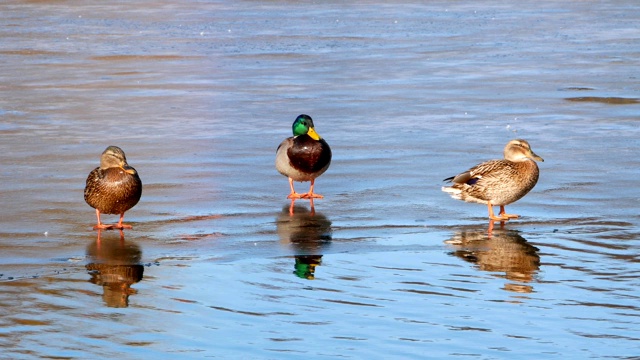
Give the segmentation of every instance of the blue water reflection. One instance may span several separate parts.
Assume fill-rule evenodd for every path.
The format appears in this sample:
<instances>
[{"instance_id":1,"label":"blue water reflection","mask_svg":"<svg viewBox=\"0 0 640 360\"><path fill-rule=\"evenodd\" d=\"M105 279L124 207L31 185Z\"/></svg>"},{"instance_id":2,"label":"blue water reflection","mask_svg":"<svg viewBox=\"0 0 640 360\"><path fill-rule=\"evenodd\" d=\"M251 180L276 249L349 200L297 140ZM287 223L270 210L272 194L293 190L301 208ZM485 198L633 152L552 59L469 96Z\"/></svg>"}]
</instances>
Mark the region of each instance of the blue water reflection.
<instances>
[{"instance_id":1,"label":"blue water reflection","mask_svg":"<svg viewBox=\"0 0 640 360\"><path fill-rule=\"evenodd\" d=\"M634 185L640 165L638 71L640 4L636 1L575 1L379 2L201 1L75 2L14 0L1 3L0 82L0 358L26 358L326 358L632 358L640 353L639 314L640 187ZM509 139L523 137L545 156L536 188L512 207L522 217L488 229L484 208L450 199L439 188L452 169L496 157ZM95 167L95 154L112 144L126 148L146 182L142 200L126 215L136 228L125 233L91 232L96 215L81 197L86 174ZM315 186L325 199L282 204L290 190L273 166L276 145L291 133L291 117L306 112L323 124L322 135L331 141L333 164Z\"/></svg>"}]
</instances>

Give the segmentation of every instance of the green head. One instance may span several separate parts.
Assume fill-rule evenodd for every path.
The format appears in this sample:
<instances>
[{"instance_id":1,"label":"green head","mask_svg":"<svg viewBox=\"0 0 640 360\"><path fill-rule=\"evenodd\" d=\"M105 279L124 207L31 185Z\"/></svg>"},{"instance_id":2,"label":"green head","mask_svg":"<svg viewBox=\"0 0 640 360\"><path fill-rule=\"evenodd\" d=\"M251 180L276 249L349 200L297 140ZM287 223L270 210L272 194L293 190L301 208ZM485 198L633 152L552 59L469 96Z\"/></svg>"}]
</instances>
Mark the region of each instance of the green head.
<instances>
[{"instance_id":1,"label":"green head","mask_svg":"<svg viewBox=\"0 0 640 360\"><path fill-rule=\"evenodd\" d=\"M300 114L296 119L293 124L292 128L294 136L298 136L302 135L307 134L315 140L319 140L321 138L315 131L313 121L311 117L304 114Z\"/></svg>"}]
</instances>

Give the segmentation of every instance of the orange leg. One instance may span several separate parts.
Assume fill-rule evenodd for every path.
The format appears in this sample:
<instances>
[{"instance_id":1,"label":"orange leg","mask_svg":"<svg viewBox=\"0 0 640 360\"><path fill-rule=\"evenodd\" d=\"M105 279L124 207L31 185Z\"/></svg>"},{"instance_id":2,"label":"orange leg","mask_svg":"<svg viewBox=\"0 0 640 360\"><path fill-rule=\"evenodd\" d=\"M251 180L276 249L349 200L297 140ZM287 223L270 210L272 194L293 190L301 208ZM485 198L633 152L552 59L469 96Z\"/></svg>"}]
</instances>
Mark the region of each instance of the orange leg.
<instances>
[{"instance_id":1,"label":"orange leg","mask_svg":"<svg viewBox=\"0 0 640 360\"><path fill-rule=\"evenodd\" d=\"M290 216L293 216L294 214L295 199L291 199L291 203L289 208L289 212Z\"/></svg>"},{"instance_id":2,"label":"orange leg","mask_svg":"<svg viewBox=\"0 0 640 360\"><path fill-rule=\"evenodd\" d=\"M500 216L495 216L493 210L493 206L489 201L488 204L489 220L494 220L501 221L508 220L508 218L504 218Z\"/></svg>"},{"instance_id":3,"label":"orange leg","mask_svg":"<svg viewBox=\"0 0 640 360\"><path fill-rule=\"evenodd\" d=\"M312 179L310 189L308 193L302 195L301 197L307 199L319 198L323 198L323 196L319 194L315 194L313 191L314 185L314 179Z\"/></svg>"},{"instance_id":4,"label":"orange leg","mask_svg":"<svg viewBox=\"0 0 640 360\"><path fill-rule=\"evenodd\" d=\"M311 210L310 214L311 216L315 216L315 211L314 202L313 198L310 198L310 210Z\"/></svg>"},{"instance_id":5,"label":"orange leg","mask_svg":"<svg viewBox=\"0 0 640 360\"><path fill-rule=\"evenodd\" d=\"M289 212L290 216L294 216L295 199L291 199L291 203L289 208ZM311 210L310 215L313 216L315 215L315 210L313 198L310 198L310 206Z\"/></svg>"},{"instance_id":6,"label":"orange leg","mask_svg":"<svg viewBox=\"0 0 640 360\"><path fill-rule=\"evenodd\" d=\"M106 229L110 229L113 228L113 225L103 224L100 219L100 211L97 209L96 208L97 223L98 224L93 227L94 230Z\"/></svg>"},{"instance_id":7,"label":"orange leg","mask_svg":"<svg viewBox=\"0 0 640 360\"><path fill-rule=\"evenodd\" d=\"M99 253L101 246L101 229L98 229L97 240L96 242L98 251Z\"/></svg>"},{"instance_id":8,"label":"orange leg","mask_svg":"<svg viewBox=\"0 0 640 360\"><path fill-rule=\"evenodd\" d=\"M492 235L493 230L494 226L494 220L490 219L489 222L488 233L488 237L491 237Z\"/></svg>"},{"instance_id":9,"label":"orange leg","mask_svg":"<svg viewBox=\"0 0 640 360\"><path fill-rule=\"evenodd\" d=\"M488 237L491 238L493 233L494 225L495 220L490 219L489 222L488 233ZM504 220L500 220L500 229L502 229L504 228L505 220L503 219Z\"/></svg>"},{"instance_id":10,"label":"orange leg","mask_svg":"<svg viewBox=\"0 0 640 360\"><path fill-rule=\"evenodd\" d=\"M120 229L132 229L132 227L131 225L123 224L124 214L125 213L121 213L120 216L120 218L118 224L115 225L115 228Z\"/></svg>"},{"instance_id":11,"label":"orange leg","mask_svg":"<svg viewBox=\"0 0 640 360\"><path fill-rule=\"evenodd\" d=\"M506 214L505 211L505 206L500 206L500 212L499 214L501 218L506 219L514 219L519 218L519 215L515 214Z\"/></svg>"},{"instance_id":12,"label":"orange leg","mask_svg":"<svg viewBox=\"0 0 640 360\"><path fill-rule=\"evenodd\" d=\"M293 179L289 177L289 181L291 192L287 197L289 199L298 199L303 197L303 195L301 194L296 193L294 189Z\"/></svg>"}]
</instances>

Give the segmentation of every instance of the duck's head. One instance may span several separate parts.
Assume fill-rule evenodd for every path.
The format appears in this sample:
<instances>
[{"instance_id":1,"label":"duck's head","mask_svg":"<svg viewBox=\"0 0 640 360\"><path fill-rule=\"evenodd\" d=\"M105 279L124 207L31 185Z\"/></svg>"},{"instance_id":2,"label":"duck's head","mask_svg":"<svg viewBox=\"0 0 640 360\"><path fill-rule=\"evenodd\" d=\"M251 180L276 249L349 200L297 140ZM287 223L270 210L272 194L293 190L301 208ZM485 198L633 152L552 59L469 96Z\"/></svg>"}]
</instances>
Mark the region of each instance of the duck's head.
<instances>
[{"instance_id":1,"label":"duck's head","mask_svg":"<svg viewBox=\"0 0 640 360\"><path fill-rule=\"evenodd\" d=\"M511 140L505 147L504 152L504 158L507 160L516 162L520 161L524 161L528 159L543 162L544 160L539 156L532 151L529 144L526 140L520 139Z\"/></svg>"},{"instance_id":2,"label":"duck's head","mask_svg":"<svg viewBox=\"0 0 640 360\"><path fill-rule=\"evenodd\" d=\"M293 124L292 128L294 136L298 136L306 134L310 136L313 140L320 140L321 138L317 133L314 128L313 119L309 116L304 114L300 114L296 119Z\"/></svg>"},{"instance_id":3,"label":"duck's head","mask_svg":"<svg viewBox=\"0 0 640 360\"><path fill-rule=\"evenodd\" d=\"M132 175L136 173L136 170L128 165L125 154L122 149L116 146L108 146L101 155L100 168L104 170L109 168L118 167L122 169L126 172Z\"/></svg>"}]
</instances>

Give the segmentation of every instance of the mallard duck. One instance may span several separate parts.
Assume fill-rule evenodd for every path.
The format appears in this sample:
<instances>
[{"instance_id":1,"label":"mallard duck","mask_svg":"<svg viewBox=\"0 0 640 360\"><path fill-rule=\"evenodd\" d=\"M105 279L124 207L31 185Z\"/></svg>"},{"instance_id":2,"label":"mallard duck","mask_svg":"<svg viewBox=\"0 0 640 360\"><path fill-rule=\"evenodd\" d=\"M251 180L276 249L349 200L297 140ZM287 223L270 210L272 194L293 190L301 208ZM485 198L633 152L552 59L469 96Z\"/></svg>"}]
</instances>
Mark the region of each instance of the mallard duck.
<instances>
[{"instance_id":1,"label":"mallard duck","mask_svg":"<svg viewBox=\"0 0 640 360\"><path fill-rule=\"evenodd\" d=\"M108 146L101 156L100 166L91 171L87 179L84 194L85 201L92 207L96 209L96 214L98 223L93 229L99 229L116 228L120 229L127 228L133 228L129 225L123 224L124 213L137 204L141 196L142 188L142 184L136 170L127 163L124 151L116 146ZM114 225L103 224L100 219L100 213L113 214L119 214L120 218L118 224Z\"/></svg>"},{"instance_id":2,"label":"mallard duck","mask_svg":"<svg viewBox=\"0 0 640 360\"><path fill-rule=\"evenodd\" d=\"M302 114L297 117L293 124L292 128L294 136L286 139L277 148L275 165L277 170L283 175L288 177L291 191L287 198L292 199L303 198L307 199L320 198L324 196L313 192L315 179L325 172L329 167L331 160L331 150L327 142L318 135L315 130L312 118L308 115ZM295 193L293 181L303 182L310 181L311 183L309 192L304 194Z\"/></svg>"},{"instance_id":3,"label":"mallard duck","mask_svg":"<svg viewBox=\"0 0 640 360\"><path fill-rule=\"evenodd\" d=\"M462 173L444 180L453 182L453 186L441 187L443 191L448 193L452 198L469 202L488 204L489 219L503 221L519 217L519 215L505 213L505 206L523 198L536 184L539 177L539 169L534 161L545 161L532 151L528 142L521 139L510 140L504 149L504 159L486 161ZM494 216L493 206L500 206L499 216Z\"/></svg>"}]
</instances>

